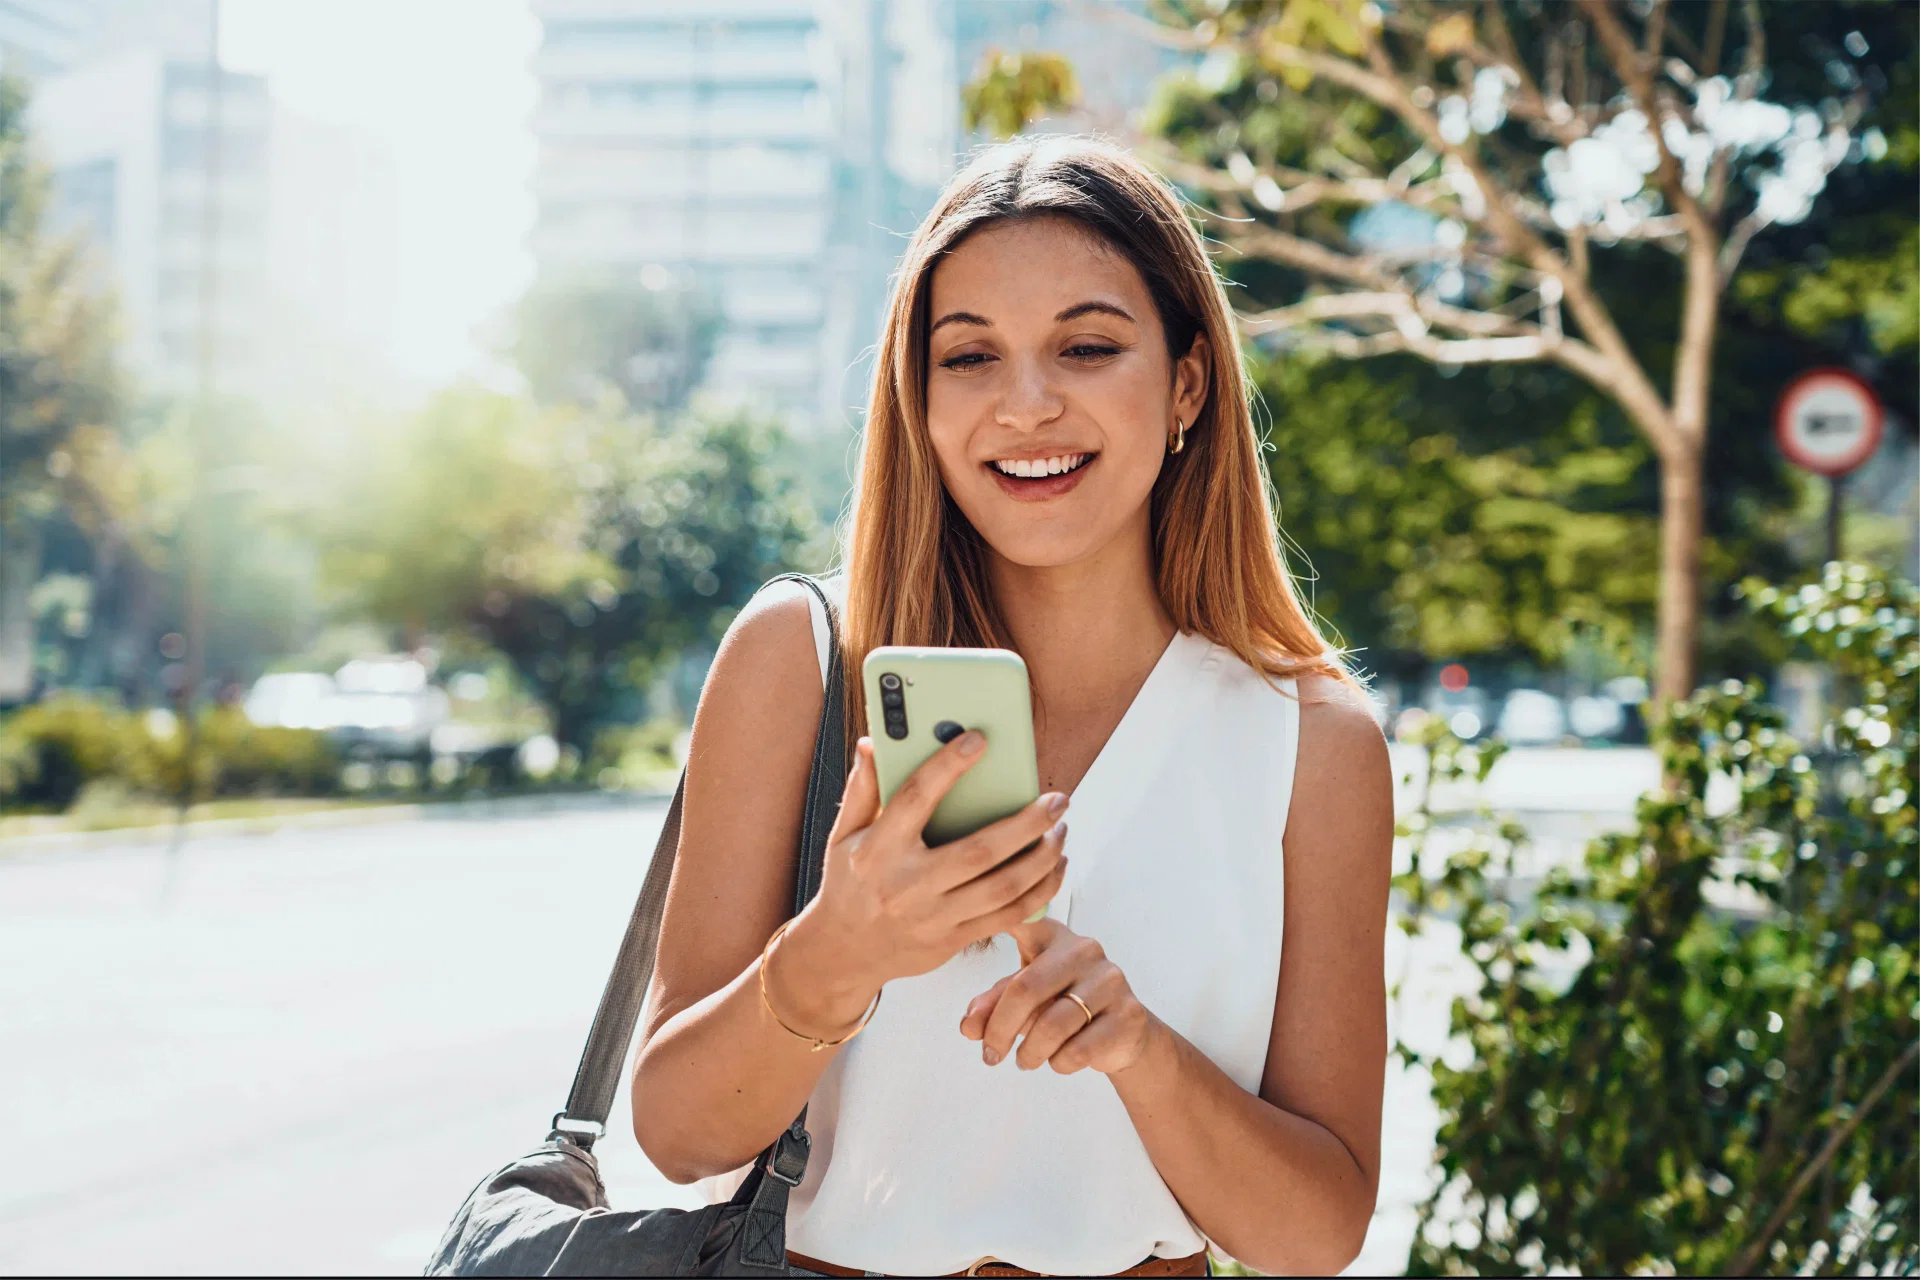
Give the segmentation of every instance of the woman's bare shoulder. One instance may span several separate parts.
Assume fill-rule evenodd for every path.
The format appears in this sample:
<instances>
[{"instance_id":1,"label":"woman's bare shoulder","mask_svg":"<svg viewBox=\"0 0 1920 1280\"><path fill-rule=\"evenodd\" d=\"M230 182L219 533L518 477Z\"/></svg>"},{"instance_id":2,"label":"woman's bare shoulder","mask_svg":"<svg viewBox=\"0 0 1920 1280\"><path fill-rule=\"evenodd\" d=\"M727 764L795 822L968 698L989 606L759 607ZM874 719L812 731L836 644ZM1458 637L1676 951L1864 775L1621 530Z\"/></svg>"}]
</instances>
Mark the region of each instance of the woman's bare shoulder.
<instances>
[{"instance_id":1,"label":"woman's bare shoulder","mask_svg":"<svg viewBox=\"0 0 1920 1280\"><path fill-rule=\"evenodd\" d=\"M796 583L780 583L756 593L730 625L718 649L702 693L695 729L695 744L698 748L702 720L746 721L770 729L776 723L805 723L810 733L824 700L807 589Z\"/></svg>"},{"instance_id":2,"label":"woman's bare shoulder","mask_svg":"<svg viewBox=\"0 0 1920 1280\"><path fill-rule=\"evenodd\" d=\"M1297 686L1300 703L1300 735L1296 766L1295 796L1346 794L1360 806L1379 808L1390 822L1392 805L1391 765L1386 741L1367 694L1353 685L1326 674L1301 677Z\"/></svg>"},{"instance_id":3,"label":"woman's bare shoulder","mask_svg":"<svg viewBox=\"0 0 1920 1280\"><path fill-rule=\"evenodd\" d=\"M1318 673L1298 678L1296 687L1301 706L1303 735L1311 724L1320 735L1362 738L1370 736L1385 742L1371 701L1362 689L1332 675Z\"/></svg>"}]
</instances>

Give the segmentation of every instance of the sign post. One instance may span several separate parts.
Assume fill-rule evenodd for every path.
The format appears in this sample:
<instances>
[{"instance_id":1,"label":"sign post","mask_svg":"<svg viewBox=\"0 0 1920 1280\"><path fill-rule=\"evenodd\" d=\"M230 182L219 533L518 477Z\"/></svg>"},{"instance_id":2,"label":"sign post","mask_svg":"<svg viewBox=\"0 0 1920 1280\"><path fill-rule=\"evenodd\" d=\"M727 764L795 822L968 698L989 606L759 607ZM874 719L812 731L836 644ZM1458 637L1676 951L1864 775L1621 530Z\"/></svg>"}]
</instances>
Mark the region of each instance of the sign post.
<instances>
[{"instance_id":1,"label":"sign post","mask_svg":"<svg viewBox=\"0 0 1920 1280\"><path fill-rule=\"evenodd\" d=\"M1829 499L1826 515L1826 559L1838 560L1842 554L1841 524L1844 477L1862 465L1879 447L1884 427L1884 411L1878 396L1867 383L1846 369L1817 368L1798 375L1782 392L1776 404L1775 433L1782 452L1796 466L1829 479Z\"/></svg>"}]
</instances>

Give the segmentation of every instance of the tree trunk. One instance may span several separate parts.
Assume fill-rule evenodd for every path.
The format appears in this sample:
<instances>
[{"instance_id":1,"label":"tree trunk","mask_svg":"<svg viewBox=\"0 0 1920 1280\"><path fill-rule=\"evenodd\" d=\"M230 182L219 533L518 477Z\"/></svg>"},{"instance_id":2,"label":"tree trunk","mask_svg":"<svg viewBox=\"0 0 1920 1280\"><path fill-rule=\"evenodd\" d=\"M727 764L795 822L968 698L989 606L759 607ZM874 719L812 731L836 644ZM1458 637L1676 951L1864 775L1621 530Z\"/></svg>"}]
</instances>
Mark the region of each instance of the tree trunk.
<instances>
[{"instance_id":1,"label":"tree trunk","mask_svg":"<svg viewBox=\"0 0 1920 1280\"><path fill-rule=\"evenodd\" d=\"M1660 464L1661 506L1661 539L1659 595L1656 620L1655 704L1690 696L1696 685L1701 604L1701 546L1704 533L1704 442L1684 436L1663 452Z\"/></svg>"},{"instance_id":2,"label":"tree trunk","mask_svg":"<svg viewBox=\"0 0 1920 1280\"><path fill-rule=\"evenodd\" d=\"M44 541L41 529L34 521L24 518L9 526L0 527L0 706L21 702L32 694L34 682L34 631L28 596L39 577Z\"/></svg>"}]
</instances>

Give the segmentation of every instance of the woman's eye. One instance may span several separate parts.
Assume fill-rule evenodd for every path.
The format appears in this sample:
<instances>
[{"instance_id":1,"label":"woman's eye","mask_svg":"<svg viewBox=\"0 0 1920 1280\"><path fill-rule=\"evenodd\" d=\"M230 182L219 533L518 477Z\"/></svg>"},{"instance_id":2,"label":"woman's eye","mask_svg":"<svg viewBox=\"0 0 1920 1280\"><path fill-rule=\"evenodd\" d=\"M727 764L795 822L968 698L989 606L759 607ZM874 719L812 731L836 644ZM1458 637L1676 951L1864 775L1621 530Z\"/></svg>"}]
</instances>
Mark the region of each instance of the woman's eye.
<instances>
[{"instance_id":1,"label":"woman's eye","mask_svg":"<svg viewBox=\"0 0 1920 1280\"><path fill-rule=\"evenodd\" d=\"M1067 349L1066 354L1070 357L1081 360L1093 360L1102 359L1119 354L1119 348L1113 346L1098 344L1078 344Z\"/></svg>"},{"instance_id":2,"label":"woman's eye","mask_svg":"<svg viewBox=\"0 0 1920 1280\"><path fill-rule=\"evenodd\" d=\"M955 355L939 362L942 368L961 370L974 368L992 358L984 353L974 352Z\"/></svg>"}]
</instances>

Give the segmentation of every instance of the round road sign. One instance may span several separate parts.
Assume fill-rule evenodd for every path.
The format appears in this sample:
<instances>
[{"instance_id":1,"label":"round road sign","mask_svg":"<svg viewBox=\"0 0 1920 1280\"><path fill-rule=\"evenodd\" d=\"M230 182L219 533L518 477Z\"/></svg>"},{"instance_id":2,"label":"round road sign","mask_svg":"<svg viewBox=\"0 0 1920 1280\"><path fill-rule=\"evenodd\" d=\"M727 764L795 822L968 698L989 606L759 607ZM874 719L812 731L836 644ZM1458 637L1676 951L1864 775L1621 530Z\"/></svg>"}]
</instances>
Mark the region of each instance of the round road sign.
<instances>
[{"instance_id":1,"label":"round road sign","mask_svg":"<svg viewBox=\"0 0 1920 1280\"><path fill-rule=\"evenodd\" d=\"M1784 389L1777 403L1775 429L1779 446L1790 461L1809 471L1826 476L1840 476L1852 471L1871 457L1881 442L1884 415L1880 399L1864 381L1845 369L1823 368L1802 373Z\"/></svg>"}]
</instances>

